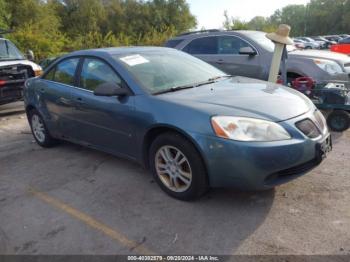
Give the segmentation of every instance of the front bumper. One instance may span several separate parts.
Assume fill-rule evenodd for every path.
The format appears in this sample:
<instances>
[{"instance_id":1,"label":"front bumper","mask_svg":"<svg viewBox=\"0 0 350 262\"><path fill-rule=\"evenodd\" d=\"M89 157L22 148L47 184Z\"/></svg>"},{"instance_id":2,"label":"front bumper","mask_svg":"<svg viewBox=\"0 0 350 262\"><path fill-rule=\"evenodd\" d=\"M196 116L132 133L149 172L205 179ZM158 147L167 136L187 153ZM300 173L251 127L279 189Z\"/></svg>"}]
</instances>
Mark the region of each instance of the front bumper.
<instances>
[{"instance_id":1,"label":"front bumper","mask_svg":"<svg viewBox=\"0 0 350 262\"><path fill-rule=\"evenodd\" d=\"M223 139L211 136L193 134L199 146L206 163L209 177L210 186L215 187L232 187L245 190L265 190L287 182L305 174L320 164L323 159L319 149L321 145L326 139L331 139L327 129L318 139L312 139L308 138L295 127L295 123L310 116L306 113L305 115L286 121L279 123L291 134L292 139L283 141L269 142L241 142Z\"/></svg>"},{"instance_id":2,"label":"front bumper","mask_svg":"<svg viewBox=\"0 0 350 262\"><path fill-rule=\"evenodd\" d=\"M350 74L348 73L343 73L332 75L331 75L327 73L323 73L322 75L319 75L318 79L317 79L319 83L326 83L333 82L337 83L338 82L346 84L350 84Z\"/></svg>"},{"instance_id":3,"label":"front bumper","mask_svg":"<svg viewBox=\"0 0 350 262\"><path fill-rule=\"evenodd\" d=\"M12 102L18 100L22 99L23 95L23 89L25 81L29 78L35 75L33 70L30 65L22 64L14 64L2 66L0 68L0 104L4 104Z\"/></svg>"},{"instance_id":4,"label":"front bumper","mask_svg":"<svg viewBox=\"0 0 350 262\"><path fill-rule=\"evenodd\" d=\"M0 86L0 105L13 102L19 100L21 100L23 97L23 91L24 81L18 81L18 82L7 84L4 86Z\"/></svg>"}]
</instances>

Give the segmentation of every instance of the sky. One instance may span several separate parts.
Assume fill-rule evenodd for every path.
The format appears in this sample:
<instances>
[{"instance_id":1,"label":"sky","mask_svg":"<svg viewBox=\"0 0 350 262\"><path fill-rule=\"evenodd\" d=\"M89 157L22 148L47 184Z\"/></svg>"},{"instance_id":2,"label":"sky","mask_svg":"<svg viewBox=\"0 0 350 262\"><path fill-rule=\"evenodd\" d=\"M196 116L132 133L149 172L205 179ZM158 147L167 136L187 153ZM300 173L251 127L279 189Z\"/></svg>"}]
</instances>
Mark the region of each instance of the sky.
<instances>
[{"instance_id":1,"label":"sky","mask_svg":"<svg viewBox=\"0 0 350 262\"><path fill-rule=\"evenodd\" d=\"M275 10L283 7L290 4L305 4L309 2L309 0L238 0L187 0L190 6L191 11L197 18L198 23L197 28L201 29L203 27L209 29L221 28L224 20L224 11L227 10L230 16L237 17L243 20L248 21L256 16L269 16L274 13Z\"/></svg>"}]
</instances>

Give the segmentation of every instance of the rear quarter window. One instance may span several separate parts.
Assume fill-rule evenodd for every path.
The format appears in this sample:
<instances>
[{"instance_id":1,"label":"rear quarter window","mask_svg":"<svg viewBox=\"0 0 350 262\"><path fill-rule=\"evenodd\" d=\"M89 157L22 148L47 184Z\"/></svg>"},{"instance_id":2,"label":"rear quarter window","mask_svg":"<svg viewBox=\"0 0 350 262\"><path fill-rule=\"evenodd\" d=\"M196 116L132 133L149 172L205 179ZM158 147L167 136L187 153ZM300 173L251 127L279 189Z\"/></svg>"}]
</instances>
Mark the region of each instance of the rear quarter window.
<instances>
[{"instance_id":1,"label":"rear quarter window","mask_svg":"<svg viewBox=\"0 0 350 262\"><path fill-rule=\"evenodd\" d=\"M172 48L174 48L184 41L183 39L178 39L180 40L171 40L165 43L165 47Z\"/></svg>"}]
</instances>

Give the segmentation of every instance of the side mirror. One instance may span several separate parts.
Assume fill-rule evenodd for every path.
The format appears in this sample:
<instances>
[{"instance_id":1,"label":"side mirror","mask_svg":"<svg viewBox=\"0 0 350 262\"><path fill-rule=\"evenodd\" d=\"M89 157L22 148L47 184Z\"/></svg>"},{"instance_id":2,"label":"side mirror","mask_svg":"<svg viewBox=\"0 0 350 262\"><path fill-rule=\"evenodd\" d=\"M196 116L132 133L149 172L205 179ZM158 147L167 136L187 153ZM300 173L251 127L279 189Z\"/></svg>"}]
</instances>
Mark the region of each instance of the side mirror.
<instances>
[{"instance_id":1,"label":"side mirror","mask_svg":"<svg viewBox=\"0 0 350 262\"><path fill-rule=\"evenodd\" d=\"M35 58L34 53L32 50L28 50L26 55L28 60L33 61L34 61Z\"/></svg>"},{"instance_id":2,"label":"side mirror","mask_svg":"<svg viewBox=\"0 0 350 262\"><path fill-rule=\"evenodd\" d=\"M96 88L94 91L94 95L99 96L126 96L130 94L128 89L120 87L118 84L107 82L108 83L104 83L96 87Z\"/></svg>"},{"instance_id":3,"label":"side mirror","mask_svg":"<svg viewBox=\"0 0 350 262\"><path fill-rule=\"evenodd\" d=\"M254 56L258 54L257 53L252 47L242 47L241 49L240 47L239 54L244 55Z\"/></svg>"}]
</instances>

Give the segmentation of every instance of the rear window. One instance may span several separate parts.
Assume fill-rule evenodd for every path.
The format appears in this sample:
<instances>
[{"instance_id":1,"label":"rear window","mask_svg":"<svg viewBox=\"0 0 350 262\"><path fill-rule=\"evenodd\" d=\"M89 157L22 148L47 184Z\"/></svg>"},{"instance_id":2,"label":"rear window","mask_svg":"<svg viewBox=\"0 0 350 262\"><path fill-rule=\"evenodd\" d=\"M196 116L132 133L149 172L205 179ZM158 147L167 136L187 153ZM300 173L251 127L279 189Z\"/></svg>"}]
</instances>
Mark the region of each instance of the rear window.
<instances>
[{"instance_id":1,"label":"rear window","mask_svg":"<svg viewBox=\"0 0 350 262\"><path fill-rule=\"evenodd\" d=\"M184 41L183 39L178 39L180 40L168 40L170 41L166 42L165 47L174 48L180 44L180 43Z\"/></svg>"},{"instance_id":2,"label":"rear window","mask_svg":"<svg viewBox=\"0 0 350 262\"><path fill-rule=\"evenodd\" d=\"M215 37L209 37L199 38L194 40L186 46L183 50L184 51L188 53L193 55L200 54L217 54L218 48L218 38L214 36Z\"/></svg>"}]
</instances>

